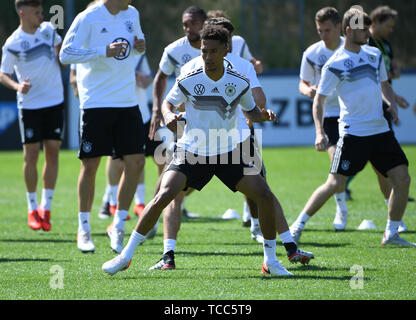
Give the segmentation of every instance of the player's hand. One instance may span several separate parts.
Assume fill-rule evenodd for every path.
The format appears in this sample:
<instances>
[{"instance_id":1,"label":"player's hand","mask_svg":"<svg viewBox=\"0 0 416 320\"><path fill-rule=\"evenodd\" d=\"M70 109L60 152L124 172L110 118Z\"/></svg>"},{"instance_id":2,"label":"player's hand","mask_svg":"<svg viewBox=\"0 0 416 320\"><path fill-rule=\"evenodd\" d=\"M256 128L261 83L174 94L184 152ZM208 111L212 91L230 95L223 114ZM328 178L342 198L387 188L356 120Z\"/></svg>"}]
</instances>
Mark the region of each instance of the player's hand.
<instances>
[{"instance_id":1,"label":"player's hand","mask_svg":"<svg viewBox=\"0 0 416 320\"><path fill-rule=\"evenodd\" d=\"M261 111L263 119L263 121L267 121L278 122L278 118L274 112L272 110L268 109L262 109Z\"/></svg>"},{"instance_id":2,"label":"player's hand","mask_svg":"<svg viewBox=\"0 0 416 320\"><path fill-rule=\"evenodd\" d=\"M110 44L109 44L106 49L106 56L109 57L121 57L125 56L128 47L128 43L124 42L114 42Z\"/></svg>"},{"instance_id":3,"label":"player's hand","mask_svg":"<svg viewBox=\"0 0 416 320\"><path fill-rule=\"evenodd\" d=\"M177 125L178 120L182 118L183 114L176 114L172 112L168 112L163 115L165 123L169 130L170 130L174 133L177 133L178 126Z\"/></svg>"},{"instance_id":4,"label":"player's hand","mask_svg":"<svg viewBox=\"0 0 416 320\"><path fill-rule=\"evenodd\" d=\"M411 105L409 103L404 97L397 95L395 97L396 102L401 108L406 109Z\"/></svg>"},{"instance_id":5,"label":"player's hand","mask_svg":"<svg viewBox=\"0 0 416 320\"><path fill-rule=\"evenodd\" d=\"M315 145L316 150L320 152L328 150L327 149L328 141L325 135L325 134L316 134Z\"/></svg>"},{"instance_id":6,"label":"player's hand","mask_svg":"<svg viewBox=\"0 0 416 320\"><path fill-rule=\"evenodd\" d=\"M144 39L138 39L136 35L134 39L134 43L133 47L139 52L140 52L140 53L145 51L146 50L146 46L145 41Z\"/></svg>"},{"instance_id":7,"label":"player's hand","mask_svg":"<svg viewBox=\"0 0 416 320\"><path fill-rule=\"evenodd\" d=\"M311 86L309 91L308 96L309 98L314 99L314 98L316 95L317 89L317 85L313 85L315 86Z\"/></svg>"},{"instance_id":8,"label":"player's hand","mask_svg":"<svg viewBox=\"0 0 416 320\"><path fill-rule=\"evenodd\" d=\"M392 120L395 125L398 125L399 123L398 113L398 109L396 103L393 103L387 110L392 116Z\"/></svg>"},{"instance_id":9,"label":"player's hand","mask_svg":"<svg viewBox=\"0 0 416 320\"><path fill-rule=\"evenodd\" d=\"M264 70L262 62L259 60L257 60L253 57L250 61L253 65L257 75L258 74L264 73L263 72Z\"/></svg>"},{"instance_id":10,"label":"player's hand","mask_svg":"<svg viewBox=\"0 0 416 320\"><path fill-rule=\"evenodd\" d=\"M30 79L28 76L23 82L19 83L18 88L18 92L22 93L23 94L27 94L31 88L33 86L30 83Z\"/></svg>"}]
</instances>

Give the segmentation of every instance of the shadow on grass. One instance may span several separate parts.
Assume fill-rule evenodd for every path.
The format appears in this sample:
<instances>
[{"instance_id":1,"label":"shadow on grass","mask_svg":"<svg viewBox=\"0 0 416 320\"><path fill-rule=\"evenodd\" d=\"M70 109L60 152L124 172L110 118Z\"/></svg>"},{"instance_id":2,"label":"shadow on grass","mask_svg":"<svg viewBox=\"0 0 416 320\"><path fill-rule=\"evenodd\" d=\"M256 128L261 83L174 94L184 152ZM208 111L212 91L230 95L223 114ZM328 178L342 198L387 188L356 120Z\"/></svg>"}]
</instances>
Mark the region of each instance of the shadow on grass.
<instances>
[{"instance_id":1,"label":"shadow on grass","mask_svg":"<svg viewBox=\"0 0 416 320\"><path fill-rule=\"evenodd\" d=\"M0 263L19 262L67 262L70 260L59 260L40 258L0 258Z\"/></svg>"},{"instance_id":2,"label":"shadow on grass","mask_svg":"<svg viewBox=\"0 0 416 320\"><path fill-rule=\"evenodd\" d=\"M0 242L7 242L28 243L72 243L76 240L60 239L0 239Z\"/></svg>"},{"instance_id":3,"label":"shadow on grass","mask_svg":"<svg viewBox=\"0 0 416 320\"><path fill-rule=\"evenodd\" d=\"M201 252L193 251L195 252L183 251L179 251L176 253L175 251L175 254L180 255L187 256L185 255L194 256L262 256L263 258L263 251L251 252Z\"/></svg>"},{"instance_id":4,"label":"shadow on grass","mask_svg":"<svg viewBox=\"0 0 416 320\"><path fill-rule=\"evenodd\" d=\"M300 241L298 246L300 247L305 246L322 247L327 248L331 248L346 247L351 245L351 243L327 243L309 242L304 242Z\"/></svg>"}]
</instances>

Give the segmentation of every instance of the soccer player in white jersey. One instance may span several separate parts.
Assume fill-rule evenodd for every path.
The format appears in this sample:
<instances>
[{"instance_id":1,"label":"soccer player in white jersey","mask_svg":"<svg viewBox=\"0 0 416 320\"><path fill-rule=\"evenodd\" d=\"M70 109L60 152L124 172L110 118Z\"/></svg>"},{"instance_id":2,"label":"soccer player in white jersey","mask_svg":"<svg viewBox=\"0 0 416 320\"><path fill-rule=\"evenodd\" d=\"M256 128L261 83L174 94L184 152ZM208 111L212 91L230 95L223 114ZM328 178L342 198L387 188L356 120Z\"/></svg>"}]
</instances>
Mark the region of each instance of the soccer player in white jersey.
<instances>
[{"instance_id":1,"label":"soccer player in white jersey","mask_svg":"<svg viewBox=\"0 0 416 320\"><path fill-rule=\"evenodd\" d=\"M178 80L163 103L162 110L165 122L169 129L176 133L177 123L181 116L175 113L175 108L185 103L187 122L184 133L178 141L174 158L162 178L160 190L151 202L146 206L128 243L120 255L102 265L102 270L111 275L128 268L138 245L144 241L145 235L156 222L165 206L169 204L180 191L188 187L192 187L201 190L215 175L234 192L239 191L256 200L261 208L261 226L264 236L264 252L263 273L280 276L292 276L276 259L276 231L284 233L290 240L290 233L283 212L277 199L257 170L244 163L240 146L242 141L240 135L234 135L231 143L228 138L224 143L217 144L216 139L204 139L203 136L209 137L213 131L222 130L229 134L238 128L238 103L252 121L258 122L267 121L277 121L275 114L269 110L260 110L255 104L250 91L249 81L237 72L224 67L224 58L227 54L229 35L227 30L218 26L208 26L201 31L201 51L205 66L196 69ZM284 245L290 247L292 254L288 257L291 262L309 263L314 254L301 251L292 240ZM238 163L232 160L233 156L239 159ZM201 137L197 141L193 139L197 136Z\"/></svg>"},{"instance_id":2,"label":"soccer player in white jersey","mask_svg":"<svg viewBox=\"0 0 416 320\"><path fill-rule=\"evenodd\" d=\"M352 8L344 14L342 26L345 37L345 44L328 61L323 68L322 75L313 104L313 113L316 129L316 135L315 146L318 151L326 151L328 141L323 128L323 119L326 100L333 90L337 92L341 108L339 128L340 138L337 145L329 176L325 184L316 189L308 201L305 207L290 229L294 239L298 242L306 223L326 202L334 193L344 190L348 176L354 175L363 169L368 161L382 174L390 179L392 186L392 192L389 200L388 219L381 245L396 244L410 246L416 246L399 237L398 229L406 208L410 182L407 159L383 115L382 102L382 95L390 104L389 110L396 121L398 115L394 93L389 83L384 61L380 50L366 45L369 35L369 28L371 21L367 14L360 10Z\"/></svg>"},{"instance_id":3,"label":"soccer player in white jersey","mask_svg":"<svg viewBox=\"0 0 416 320\"><path fill-rule=\"evenodd\" d=\"M149 270L167 270L176 268L174 256L174 252L176 248L176 242L181 223L181 218L180 211L174 210L166 210L165 216L167 212L171 217L166 222L169 226L164 226L164 246L163 257ZM250 88L256 105L263 109L266 104L266 98L259 82L253 66L250 62L228 51L228 53L224 61L225 67L236 70L244 76L250 81ZM254 201L249 200L250 205L253 215L251 218L251 238L263 244L263 237L258 220L257 205ZM240 108L238 108L239 122L239 130L243 141L250 139L250 143L253 144L250 129L247 124L246 119ZM183 66L181 70L181 77L191 72L192 70L203 67L203 61L202 56L198 56ZM226 28L231 36L234 28L231 22L224 18L211 18L206 20L204 25L218 25ZM168 206L173 206L180 207L180 200L175 199L177 203L172 203ZM265 171L262 165L261 176L265 177ZM261 158L256 162L261 166ZM231 39L229 39L229 51L231 46L230 45ZM251 146L252 150L257 147Z\"/></svg>"},{"instance_id":4,"label":"soccer player in white jersey","mask_svg":"<svg viewBox=\"0 0 416 320\"><path fill-rule=\"evenodd\" d=\"M301 64L299 88L300 93L312 99L315 97L316 92L321 76L322 69L324 65L334 53L337 50L343 45L344 40L341 36L342 19L337 10L331 7L326 7L321 9L316 13L315 18L316 27L321 40L311 46L304 52ZM334 91L328 98L325 105L324 124L324 131L328 138L327 151L331 161L332 162L337 142L339 138L338 125L340 110L337 93ZM346 202L346 194L344 189L343 191L334 195L336 206L336 215L333 224L336 231L345 230L347 221L348 213Z\"/></svg>"},{"instance_id":5,"label":"soccer player in white jersey","mask_svg":"<svg viewBox=\"0 0 416 320\"><path fill-rule=\"evenodd\" d=\"M65 64L77 64L77 86L79 91L81 115L80 134L80 148L78 157L82 160L78 184L79 210L79 225L77 239L78 248L83 252L91 252L95 250L91 235L89 219L94 196L95 176L102 156L109 155L123 160L124 170L118 195L118 204L114 219L114 227L111 233L111 248L118 253L123 246L124 226L130 204L133 198L140 173L144 165L143 145L144 141L144 132L135 89L136 83L135 78L136 56L145 50L145 40L140 24L139 14L135 7L129 6L130 0L103 0L97 4L88 8L77 16L69 29L60 52L61 61Z\"/></svg>"},{"instance_id":6,"label":"soccer player in white jersey","mask_svg":"<svg viewBox=\"0 0 416 320\"><path fill-rule=\"evenodd\" d=\"M41 0L16 0L15 6L20 19L20 24L18 28L6 41L3 47L0 74L0 82L7 87L17 91L17 105L19 113L19 124L24 156L23 172L27 191L28 213L28 226L35 230L42 229L46 231L51 230L50 214L51 216L51 205L58 173L58 157L63 135L63 104L64 98L60 67L57 57L61 43L61 39L50 22L43 22L42 4ZM37 162L41 143L42 141L45 157L45 162L42 175L43 181L42 198L38 207L36 187L38 179ZM16 73L17 83L12 77L12 73Z\"/></svg>"}]
</instances>

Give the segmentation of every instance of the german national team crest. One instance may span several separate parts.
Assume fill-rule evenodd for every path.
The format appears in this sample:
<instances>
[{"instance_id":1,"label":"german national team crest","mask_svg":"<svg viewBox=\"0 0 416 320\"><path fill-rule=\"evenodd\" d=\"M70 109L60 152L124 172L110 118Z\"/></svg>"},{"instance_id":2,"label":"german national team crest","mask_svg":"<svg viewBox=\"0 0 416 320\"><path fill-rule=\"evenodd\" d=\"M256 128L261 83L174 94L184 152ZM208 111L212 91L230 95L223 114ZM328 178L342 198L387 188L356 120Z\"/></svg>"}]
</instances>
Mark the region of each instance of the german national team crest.
<instances>
[{"instance_id":1,"label":"german national team crest","mask_svg":"<svg viewBox=\"0 0 416 320\"><path fill-rule=\"evenodd\" d=\"M133 22L129 21L126 21L125 24L126 27L128 32L131 33L134 31Z\"/></svg>"},{"instance_id":2,"label":"german national team crest","mask_svg":"<svg viewBox=\"0 0 416 320\"><path fill-rule=\"evenodd\" d=\"M344 66L349 69L352 69L354 67L354 63L351 59L347 59L344 63Z\"/></svg>"},{"instance_id":3,"label":"german national team crest","mask_svg":"<svg viewBox=\"0 0 416 320\"><path fill-rule=\"evenodd\" d=\"M328 58L324 55L321 55L318 59L320 64L323 65L327 62Z\"/></svg>"},{"instance_id":4,"label":"german national team crest","mask_svg":"<svg viewBox=\"0 0 416 320\"><path fill-rule=\"evenodd\" d=\"M45 39L48 40L51 38L51 35L49 31L45 30L41 32L43 33L42 34Z\"/></svg>"},{"instance_id":5,"label":"german national team crest","mask_svg":"<svg viewBox=\"0 0 416 320\"><path fill-rule=\"evenodd\" d=\"M350 166L351 162L350 164L350 161L346 160L343 160L341 166L341 168L345 171L349 170Z\"/></svg>"},{"instance_id":6,"label":"german national team crest","mask_svg":"<svg viewBox=\"0 0 416 320\"><path fill-rule=\"evenodd\" d=\"M205 89L204 85L200 84L197 84L194 88L194 90L195 94L199 95L203 95L205 93Z\"/></svg>"},{"instance_id":7,"label":"german national team crest","mask_svg":"<svg viewBox=\"0 0 416 320\"><path fill-rule=\"evenodd\" d=\"M34 133L33 129L29 128L25 130L25 136L30 139L33 138L34 134Z\"/></svg>"},{"instance_id":8,"label":"german national team crest","mask_svg":"<svg viewBox=\"0 0 416 320\"><path fill-rule=\"evenodd\" d=\"M24 40L25 41L22 41L20 45L22 49L23 50L25 51L29 49L30 47L30 45L28 41Z\"/></svg>"},{"instance_id":9,"label":"german national team crest","mask_svg":"<svg viewBox=\"0 0 416 320\"><path fill-rule=\"evenodd\" d=\"M368 54L368 60L372 63L376 63L377 60L376 56Z\"/></svg>"},{"instance_id":10,"label":"german national team crest","mask_svg":"<svg viewBox=\"0 0 416 320\"><path fill-rule=\"evenodd\" d=\"M233 96L236 94L236 85L232 83L228 83L227 85L226 83L226 87L225 92L228 97L232 97Z\"/></svg>"},{"instance_id":11,"label":"german national team crest","mask_svg":"<svg viewBox=\"0 0 416 320\"><path fill-rule=\"evenodd\" d=\"M182 59L183 64L185 64L191 60L193 58L188 54L184 54L181 59Z\"/></svg>"},{"instance_id":12,"label":"german national team crest","mask_svg":"<svg viewBox=\"0 0 416 320\"><path fill-rule=\"evenodd\" d=\"M86 153L90 153L92 150L92 143L87 141L84 141L82 144L82 150Z\"/></svg>"}]
</instances>

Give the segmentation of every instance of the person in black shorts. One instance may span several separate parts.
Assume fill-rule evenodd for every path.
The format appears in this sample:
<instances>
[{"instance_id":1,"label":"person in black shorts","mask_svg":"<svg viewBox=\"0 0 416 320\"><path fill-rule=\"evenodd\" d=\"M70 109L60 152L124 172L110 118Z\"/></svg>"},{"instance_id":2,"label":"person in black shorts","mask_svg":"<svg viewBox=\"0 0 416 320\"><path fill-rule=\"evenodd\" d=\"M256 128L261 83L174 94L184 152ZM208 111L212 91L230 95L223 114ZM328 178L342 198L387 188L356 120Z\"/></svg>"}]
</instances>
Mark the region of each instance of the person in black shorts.
<instances>
[{"instance_id":1,"label":"person in black shorts","mask_svg":"<svg viewBox=\"0 0 416 320\"><path fill-rule=\"evenodd\" d=\"M125 0L101 0L77 15L66 35L60 53L62 64L77 64L77 84L80 100L80 144L78 157L81 161L81 168L78 183L78 223L77 246L83 252L92 252L96 249L91 236L91 227L89 221L94 195L96 173L102 156L111 156L115 159L122 158L124 170L119 188L117 206L110 234L110 247L116 252L122 251L124 235L124 227L130 205L134 195L140 173L144 166L144 130L135 90L136 83L135 70L138 55L144 52L146 47L143 33L140 24L139 12Z\"/></svg>"},{"instance_id":2,"label":"person in black shorts","mask_svg":"<svg viewBox=\"0 0 416 320\"><path fill-rule=\"evenodd\" d=\"M19 118L19 125L24 157L23 173L26 186L26 192L28 207L28 224L31 229L47 231L51 230L51 205L58 174L59 154L64 132L64 94L59 61L57 57L62 40L51 23L43 22L42 5L42 0L15 0L15 7L20 19L20 26L7 40L3 47L3 51L0 74L0 82L7 87L17 92L17 103ZM37 188L38 176L37 163L42 142L45 160L42 176L43 181L42 198L39 207L37 199ZM16 73L16 80L11 76Z\"/></svg>"},{"instance_id":3,"label":"person in black shorts","mask_svg":"<svg viewBox=\"0 0 416 320\"><path fill-rule=\"evenodd\" d=\"M325 105L328 96L335 90L338 94L341 108L339 130L340 138L338 142L327 181L316 189L308 200L304 208L290 228L292 237L298 242L308 220L317 213L320 209L334 193L345 188L345 184L349 176L355 175L363 169L368 161L385 177L389 178L392 184L392 191L389 198L388 217L385 232L382 239L382 245L398 244L404 246L416 246L399 237L398 229L405 212L410 185L410 179L407 159L383 115L381 111L383 96L389 102L389 111L393 116L393 121L398 121L398 112L394 93L388 81L388 76L381 53L378 49L365 45L368 39L371 20L365 12L355 8L351 8L344 14L342 26L345 37L344 45L323 67L322 77L318 87L313 106L313 113L316 130L315 146L317 151L325 151L328 143L323 127L323 117ZM353 23L357 19L363 21L362 28Z\"/></svg>"},{"instance_id":4,"label":"person in black shorts","mask_svg":"<svg viewBox=\"0 0 416 320\"><path fill-rule=\"evenodd\" d=\"M370 30L371 35L367 44L377 48L381 51L389 78L389 82L391 85L393 79L396 79L400 77L400 71L394 59L393 49L390 43L387 39L393 31L398 15L397 11L387 6L379 6L370 13L370 18L372 19L373 23ZM378 178L380 189L384 196L386 203L388 203L388 199L391 191L391 185L388 180L383 177L376 169L375 171ZM383 108L384 116L388 122L390 129L393 130L393 122L391 113L387 111L389 105L383 100ZM406 109L409 107L408 101L403 97L395 93L395 99L399 107ZM352 175L347 182L347 193L351 199L351 188L348 187L353 177ZM400 232L408 231L406 226L403 221L399 229ZM415 198L409 197L407 201L413 202Z\"/></svg>"}]
</instances>

